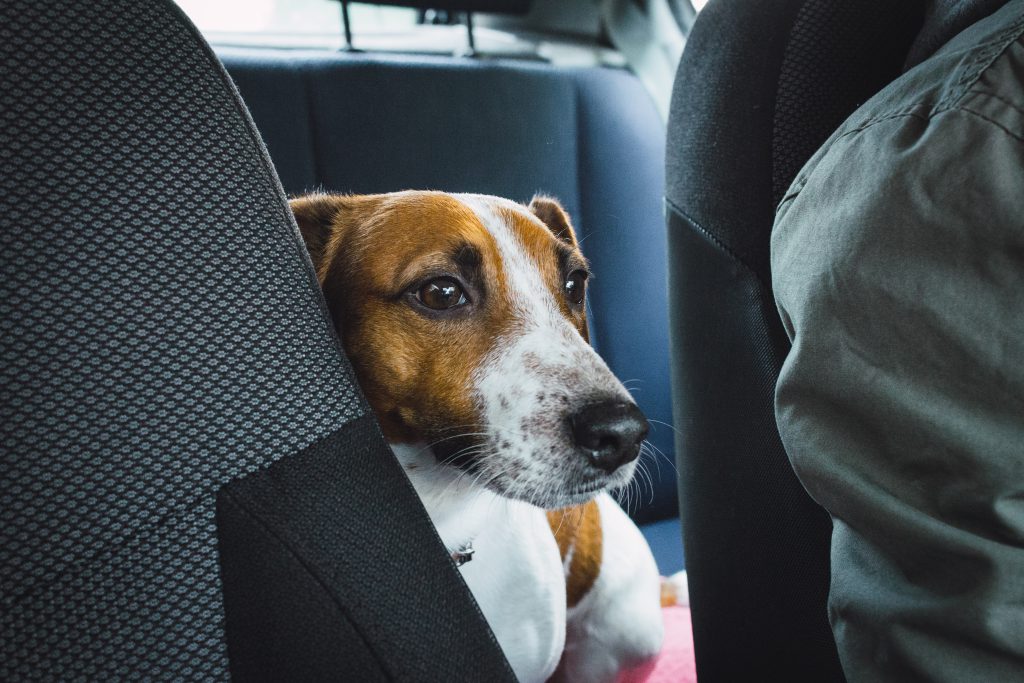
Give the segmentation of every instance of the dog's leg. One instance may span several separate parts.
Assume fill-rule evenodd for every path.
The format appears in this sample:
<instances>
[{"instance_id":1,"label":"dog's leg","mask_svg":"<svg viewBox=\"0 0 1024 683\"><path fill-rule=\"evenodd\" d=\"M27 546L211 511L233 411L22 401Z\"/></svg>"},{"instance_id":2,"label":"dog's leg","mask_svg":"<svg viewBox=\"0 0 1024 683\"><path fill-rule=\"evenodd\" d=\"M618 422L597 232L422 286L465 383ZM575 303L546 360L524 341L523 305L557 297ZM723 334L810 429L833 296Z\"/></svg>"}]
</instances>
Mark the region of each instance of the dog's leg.
<instances>
[{"instance_id":1,"label":"dog's leg","mask_svg":"<svg viewBox=\"0 0 1024 683\"><path fill-rule=\"evenodd\" d=\"M642 674L642 669L653 667L654 658L661 649L663 629L660 601L660 578L654 559L640 531L609 495L603 493L597 500L601 516L601 527L603 534L601 569L595 583L579 603L568 610L566 648L553 680L575 683L594 683L616 680L621 671Z\"/></svg>"}]
</instances>

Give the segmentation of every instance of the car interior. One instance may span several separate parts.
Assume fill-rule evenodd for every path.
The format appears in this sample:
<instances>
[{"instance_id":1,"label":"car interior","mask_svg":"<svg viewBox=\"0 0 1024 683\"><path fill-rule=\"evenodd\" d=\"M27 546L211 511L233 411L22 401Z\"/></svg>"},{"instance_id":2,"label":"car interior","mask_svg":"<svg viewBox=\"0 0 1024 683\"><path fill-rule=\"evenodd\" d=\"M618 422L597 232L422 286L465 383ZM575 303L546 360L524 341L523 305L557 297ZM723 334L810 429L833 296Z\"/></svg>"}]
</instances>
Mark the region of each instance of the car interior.
<instances>
[{"instance_id":1,"label":"car interior","mask_svg":"<svg viewBox=\"0 0 1024 683\"><path fill-rule=\"evenodd\" d=\"M93 2L11 0L0 7L0 132L3 240L3 463L0 472L0 680L162 679L491 681L516 680L508 662L380 431L341 346L286 199L310 192L370 194L412 189L491 194L526 204L537 192L557 198L571 217L592 271L587 310L591 344L631 393L651 426L636 480L616 498L640 529L664 578L686 571L686 629L666 631L666 644L685 662L645 680L845 681L828 611L832 520L795 475L776 427L775 385L790 348L773 296L769 246L776 208L805 162L863 102L1005 2L741 0L395 0L373 3L308 0Z\"/></svg>"}]
</instances>

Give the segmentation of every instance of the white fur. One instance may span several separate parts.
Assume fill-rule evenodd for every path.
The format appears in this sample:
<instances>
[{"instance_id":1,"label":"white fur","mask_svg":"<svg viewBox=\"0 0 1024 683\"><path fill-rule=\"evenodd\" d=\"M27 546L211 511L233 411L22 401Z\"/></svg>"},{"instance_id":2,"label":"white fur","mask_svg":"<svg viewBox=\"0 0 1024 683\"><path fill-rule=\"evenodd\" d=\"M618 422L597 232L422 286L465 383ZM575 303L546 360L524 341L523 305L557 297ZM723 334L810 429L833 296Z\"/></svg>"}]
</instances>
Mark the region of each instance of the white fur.
<instances>
[{"instance_id":1,"label":"white fur","mask_svg":"<svg viewBox=\"0 0 1024 683\"><path fill-rule=\"evenodd\" d=\"M497 244L513 299L514 332L497 340L475 374L475 397L482 410L484 436L477 468L471 473L438 462L428 446L392 444L448 550L457 552L471 542L476 554L459 569L520 681L540 683L556 674L565 681L612 681L618 670L658 651L662 638L658 574L651 553L638 529L606 493L597 497L604 536L601 572L587 596L567 615L564 565L543 509L531 503L555 507L586 502L600 489L625 485L633 475L634 463L622 467L612 475L595 479L572 446L565 419L574 406L596 398L630 401L629 394L561 312L538 270L512 230L499 217L495 207L510 208L544 226L522 206L497 198L474 195L456 195L484 223ZM586 492L588 475L596 485Z\"/></svg>"},{"instance_id":2,"label":"white fur","mask_svg":"<svg viewBox=\"0 0 1024 683\"><path fill-rule=\"evenodd\" d=\"M405 469L449 552L460 550L471 542L474 550L473 559L460 567L460 571L519 680L525 683L546 681L555 671L564 647L566 630L566 588L559 551L543 510L531 505L499 496L473 482L453 467L440 465L427 447L394 444L392 448Z\"/></svg>"},{"instance_id":3,"label":"white fur","mask_svg":"<svg viewBox=\"0 0 1024 683\"><path fill-rule=\"evenodd\" d=\"M498 478L498 490L550 508L582 503L593 497L594 490L573 496L563 488L572 479L578 462L570 447L565 418L572 403L582 404L595 395L631 403L630 395L599 356L561 312L540 272L510 227L498 215L494 208L512 209L544 230L548 228L520 204L494 197L475 195L457 195L458 199L471 208L495 240L504 266L517 324L513 334L495 344L476 372L476 388L488 429L490 449L501 453L494 461L503 471L483 463L485 474ZM622 466L610 479L593 483L601 489L621 487L631 480L636 463ZM515 467L515 477L502 476ZM581 487L588 482L577 480Z\"/></svg>"}]
</instances>

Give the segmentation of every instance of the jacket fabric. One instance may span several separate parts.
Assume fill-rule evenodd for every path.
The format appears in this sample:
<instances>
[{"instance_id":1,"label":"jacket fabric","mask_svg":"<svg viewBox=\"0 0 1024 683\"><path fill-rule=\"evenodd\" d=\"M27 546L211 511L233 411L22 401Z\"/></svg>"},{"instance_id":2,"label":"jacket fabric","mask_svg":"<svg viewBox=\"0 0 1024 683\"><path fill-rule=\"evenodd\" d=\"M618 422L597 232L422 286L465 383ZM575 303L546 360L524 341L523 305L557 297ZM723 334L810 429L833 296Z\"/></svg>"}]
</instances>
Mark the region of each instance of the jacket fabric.
<instances>
[{"instance_id":1,"label":"jacket fabric","mask_svg":"<svg viewBox=\"0 0 1024 683\"><path fill-rule=\"evenodd\" d=\"M1024 0L1016 0L966 30L859 108L807 163L780 204L773 231L771 264L776 302L793 345L776 387L776 414L783 442L802 484L833 517L829 614L843 666L850 681L1024 681L1024 37Z\"/></svg>"}]
</instances>

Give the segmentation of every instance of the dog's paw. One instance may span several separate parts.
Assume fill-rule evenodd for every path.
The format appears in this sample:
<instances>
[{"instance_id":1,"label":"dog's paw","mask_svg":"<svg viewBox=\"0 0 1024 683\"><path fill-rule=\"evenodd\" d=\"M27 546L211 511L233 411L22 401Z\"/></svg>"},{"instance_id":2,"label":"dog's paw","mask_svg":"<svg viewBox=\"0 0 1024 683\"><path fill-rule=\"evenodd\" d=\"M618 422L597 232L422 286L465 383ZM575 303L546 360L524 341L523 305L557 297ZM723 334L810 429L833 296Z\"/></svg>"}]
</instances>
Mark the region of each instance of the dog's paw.
<instances>
[{"instance_id":1,"label":"dog's paw","mask_svg":"<svg viewBox=\"0 0 1024 683\"><path fill-rule=\"evenodd\" d=\"M687 574L685 570L677 573L669 577L662 577L661 582L661 604L663 607L674 606L689 606L689 595Z\"/></svg>"}]
</instances>

